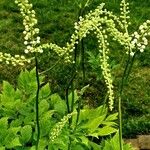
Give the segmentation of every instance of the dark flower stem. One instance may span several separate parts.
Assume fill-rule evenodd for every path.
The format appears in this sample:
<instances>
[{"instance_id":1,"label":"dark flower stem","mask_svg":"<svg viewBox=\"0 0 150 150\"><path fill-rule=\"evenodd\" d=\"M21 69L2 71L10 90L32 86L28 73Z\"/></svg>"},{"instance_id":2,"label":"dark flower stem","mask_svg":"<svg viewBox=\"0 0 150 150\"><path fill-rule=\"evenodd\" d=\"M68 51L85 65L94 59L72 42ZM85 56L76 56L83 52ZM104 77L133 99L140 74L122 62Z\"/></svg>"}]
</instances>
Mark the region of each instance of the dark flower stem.
<instances>
[{"instance_id":1,"label":"dark flower stem","mask_svg":"<svg viewBox=\"0 0 150 150\"><path fill-rule=\"evenodd\" d=\"M40 137L40 132L39 117L39 103L38 105L39 101L39 98L40 84L39 76L38 71L38 66L39 68L38 63L37 55L35 55L35 59L36 73L37 88L36 95L36 106L35 104L36 108L36 120L37 134L36 149L37 150L38 150L39 141Z\"/></svg>"}]
</instances>

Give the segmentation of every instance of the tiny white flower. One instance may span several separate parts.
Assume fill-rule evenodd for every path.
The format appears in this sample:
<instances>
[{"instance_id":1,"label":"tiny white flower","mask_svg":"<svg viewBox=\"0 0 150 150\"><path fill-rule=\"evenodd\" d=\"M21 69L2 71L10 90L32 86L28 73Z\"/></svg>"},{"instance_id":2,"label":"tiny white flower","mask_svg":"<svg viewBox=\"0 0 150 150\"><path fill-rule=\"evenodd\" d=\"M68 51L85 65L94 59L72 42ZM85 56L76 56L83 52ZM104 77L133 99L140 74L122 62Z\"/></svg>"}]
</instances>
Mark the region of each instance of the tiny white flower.
<instances>
[{"instance_id":1,"label":"tiny white flower","mask_svg":"<svg viewBox=\"0 0 150 150\"><path fill-rule=\"evenodd\" d=\"M144 49L140 49L141 54L143 51L144 53Z\"/></svg>"},{"instance_id":2,"label":"tiny white flower","mask_svg":"<svg viewBox=\"0 0 150 150\"><path fill-rule=\"evenodd\" d=\"M27 45L28 43L28 41L24 41L24 45Z\"/></svg>"},{"instance_id":3,"label":"tiny white flower","mask_svg":"<svg viewBox=\"0 0 150 150\"><path fill-rule=\"evenodd\" d=\"M26 48L24 51L26 54L29 53L29 52Z\"/></svg>"},{"instance_id":4,"label":"tiny white flower","mask_svg":"<svg viewBox=\"0 0 150 150\"><path fill-rule=\"evenodd\" d=\"M135 53L134 52L130 52L130 55L133 56L134 56Z\"/></svg>"}]
</instances>

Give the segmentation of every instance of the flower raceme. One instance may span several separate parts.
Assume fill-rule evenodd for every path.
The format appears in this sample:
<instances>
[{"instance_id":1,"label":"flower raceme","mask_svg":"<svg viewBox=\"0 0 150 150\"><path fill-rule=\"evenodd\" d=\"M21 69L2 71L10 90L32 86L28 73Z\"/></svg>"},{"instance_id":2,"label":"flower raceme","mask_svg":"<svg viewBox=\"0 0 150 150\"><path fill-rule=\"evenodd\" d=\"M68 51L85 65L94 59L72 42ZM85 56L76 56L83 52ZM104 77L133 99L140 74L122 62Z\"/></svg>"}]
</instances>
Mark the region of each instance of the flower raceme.
<instances>
[{"instance_id":1,"label":"flower raceme","mask_svg":"<svg viewBox=\"0 0 150 150\"><path fill-rule=\"evenodd\" d=\"M121 13L120 16L114 15L113 12L107 10L103 8L105 4L103 3L98 6L94 11L91 11L83 17L79 16L79 21L74 24L74 28L75 30L71 37L70 41L66 45L65 47L61 47L55 44L51 43L41 44L40 39L38 35L40 29L36 27L38 22L36 18L36 14L31 3L27 0L15 0L15 2L18 6L20 8L20 12L23 18L24 32L23 30L24 38L24 44L26 47L24 51L25 54L32 53L43 53L43 49L49 49L54 51L58 56L63 58L65 62L70 63L74 63L72 56L73 52L74 52L75 46L79 41L87 36L87 34L94 33L96 36L98 42L100 57L100 61L101 67L106 84L108 89L110 109L112 110L113 108L114 95L113 90L113 84L112 80L110 67L108 62L109 60L110 47L109 46L110 41L114 41L117 42L124 47L125 53L129 54L133 56L137 50L138 51L143 52L148 44L147 36L150 36L150 20L148 20L141 25L138 30L133 33L128 33L128 26L130 25L129 18L129 4L124 0L121 1L120 5L120 9ZM27 59L23 56L18 55L14 56L4 53L0 53L0 62L5 62L6 64L19 65L24 65L24 63L29 63L32 59Z\"/></svg>"}]
</instances>

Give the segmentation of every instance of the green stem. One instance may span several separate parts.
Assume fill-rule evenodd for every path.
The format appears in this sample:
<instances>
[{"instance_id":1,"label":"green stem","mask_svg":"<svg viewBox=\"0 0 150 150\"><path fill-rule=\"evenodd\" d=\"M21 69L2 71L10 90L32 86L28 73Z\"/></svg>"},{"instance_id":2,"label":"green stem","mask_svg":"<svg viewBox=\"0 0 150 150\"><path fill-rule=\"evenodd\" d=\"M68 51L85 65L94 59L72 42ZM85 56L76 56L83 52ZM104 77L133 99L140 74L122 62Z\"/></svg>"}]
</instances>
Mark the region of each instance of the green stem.
<instances>
[{"instance_id":1,"label":"green stem","mask_svg":"<svg viewBox=\"0 0 150 150\"><path fill-rule=\"evenodd\" d=\"M121 108L122 104L122 97L123 89L125 81L127 81L129 75L131 71L135 57L135 54L131 60L131 57L129 53L128 58L124 71L122 78L121 84L120 87L119 97L118 104L119 120L119 136L120 150L123 150L122 134L122 112ZM131 65L130 63L131 61Z\"/></svg>"},{"instance_id":2,"label":"green stem","mask_svg":"<svg viewBox=\"0 0 150 150\"><path fill-rule=\"evenodd\" d=\"M119 98L118 110L119 114L119 138L120 150L123 150L123 146L122 137L122 116L121 103L121 95Z\"/></svg>"},{"instance_id":3,"label":"green stem","mask_svg":"<svg viewBox=\"0 0 150 150\"><path fill-rule=\"evenodd\" d=\"M71 84L72 97L71 110L71 112L73 112L74 106L74 85L73 80Z\"/></svg>"},{"instance_id":4,"label":"green stem","mask_svg":"<svg viewBox=\"0 0 150 150\"><path fill-rule=\"evenodd\" d=\"M39 117L39 107L38 102L39 98L40 84L38 70L38 62L36 54L35 56L36 70L36 78L37 84L36 99L36 118L37 132L37 137L36 146L36 150L38 150L39 141L40 137L40 132Z\"/></svg>"}]
</instances>

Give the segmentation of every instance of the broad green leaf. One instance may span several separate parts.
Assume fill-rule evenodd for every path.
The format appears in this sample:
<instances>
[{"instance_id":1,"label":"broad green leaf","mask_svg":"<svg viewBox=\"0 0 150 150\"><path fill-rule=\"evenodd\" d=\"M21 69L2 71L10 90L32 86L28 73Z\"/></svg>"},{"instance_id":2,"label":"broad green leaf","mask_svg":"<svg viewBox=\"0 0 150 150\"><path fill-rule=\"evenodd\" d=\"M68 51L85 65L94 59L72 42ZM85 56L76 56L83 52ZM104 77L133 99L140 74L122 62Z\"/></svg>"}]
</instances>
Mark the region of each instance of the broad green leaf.
<instances>
[{"instance_id":1,"label":"broad green leaf","mask_svg":"<svg viewBox=\"0 0 150 150\"><path fill-rule=\"evenodd\" d=\"M4 140L4 144L7 146L5 147L12 148L14 144L15 145L15 147L18 143L16 138L18 137L17 133L20 131L20 127L12 127L8 129L8 133L5 138ZM16 142L16 145L15 144Z\"/></svg>"},{"instance_id":2,"label":"broad green leaf","mask_svg":"<svg viewBox=\"0 0 150 150\"><path fill-rule=\"evenodd\" d=\"M18 88L24 93L28 95L29 94L34 94L36 91L37 86L35 73L35 69L31 70L30 72L26 70L21 72L18 78Z\"/></svg>"},{"instance_id":3,"label":"broad green leaf","mask_svg":"<svg viewBox=\"0 0 150 150\"><path fill-rule=\"evenodd\" d=\"M45 148L48 144L48 140L45 138L46 139L43 138L39 140L39 150L45 150Z\"/></svg>"},{"instance_id":4,"label":"broad green leaf","mask_svg":"<svg viewBox=\"0 0 150 150\"><path fill-rule=\"evenodd\" d=\"M89 145L91 146L92 150L101 150L101 146L95 143L96 142L89 141Z\"/></svg>"},{"instance_id":5,"label":"broad green leaf","mask_svg":"<svg viewBox=\"0 0 150 150\"><path fill-rule=\"evenodd\" d=\"M49 97L51 98L50 103L52 106L53 108L54 106L54 105L60 101L62 101L61 97L56 93L54 94L53 94Z\"/></svg>"},{"instance_id":6,"label":"broad green leaf","mask_svg":"<svg viewBox=\"0 0 150 150\"><path fill-rule=\"evenodd\" d=\"M84 136L80 136L82 137L78 137L81 139L82 143L86 145L87 146L89 146L89 139Z\"/></svg>"},{"instance_id":7,"label":"broad green leaf","mask_svg":"<svg viewBox=\"0 0 150 150\"><path fill-rule=\"evenodd\" d=\"M110 126L117 127L118 124L114 122L110 121L111 122L105 121L103 121L102 124L105 125Z\"/></svg>"},{"instance_id":8,"label":"broad green leaf","mask_svg":"<svg viewBox=\"0 0 150 150\"><path fill-rule=\"evenodd\" d=\"M1 146L0 145L0 150L5 150L5 147Z\"/></svg>"},{"instance_id":9,"label":"broad green leaf","mask_svg":"<svg viewBox=\"0 0 150 150\"><path fill-rule=\"evenodd\" d=\"M117 129L114 128L109 126L105 126L102 128L100 128L95 131L95 132L88 134L88 136L92 136L98 138L98 136L104 136L109 135L115 132L117 132Z\"/></svg>"},{"instance_id":10,"label":"broad green leaf","mask_svg":"<svg viewBox=\"0 0 150 150\"><path fill-rule=\"evenodd\" d=\"M49 107L49 102L48 104L47 100L42 100L41 102L40 100L39 107L39 113L40 115L45 112L48 111Z\"/></svg>"},{"instance_id":11,"label":"broad green leaf","mask_svg":"<svg viewBox=\"0 0 150 150\"><path fill-rule=\"evenodd\" d=\"M4 95L8 97L14 96L15 91L13 87L9 82L5 81L3 81L3 93L2 91L3 95Z\"/></svg>"},{"instance_id":12,"label":"broad green leaf","mask_svg":"<svg viewBox=\"0 0 150 150\"><path fill-rule=\"evenodd\" d=\"M0 130L2 130L7 129L8 125L8 117L2 117L0 120Z\"/></svg>"},{"instance_id":13,"label":"broad green leaf","mask_svg":"<svg viewBox=\"0 0 150 150\"><path fill-rule=\"evenodd\" d=\"M29 125L27 125L22 128L21 129L21 135L20 139L22 144L23 144L27 143L30 139L32 135L32 127Z\"/></svg>"},{"instance_id":14,"label":"broad green leaf","mask_svg":"<svg viewBox=\"0 0 150 150\"><path fill-rule=\"evenodd\" d=\"M21 125L23 121L20 117L19 119L16 119L11 122L10 127L16 127L21 126Z\"/></svg>"},{"instance_id":15,"label":"broad green leaf","mask_svg":"<svg viewBox=\"0 0 150 150\"><path fill-rule=\"evenodd\" d=\"M107 107L106 109L105 105L101 105L103 106L100 106L96 108L90 109L90 112L88 117L91 119L94 118L105 115L106 117L107 113Z\"/></svg>"},{"instance_id":16,"label":"broad green leaf","mask_svg":"<svg viewBox=\"0 0 150 150\"><path fill-rule=\"evenodd\" d=\"M46 112L41 116L40 123L41 133L41 137L48 135L54 123L54 120L51 119L51 117L54 112L54 111L51 110Z\"/></svg>"},{"instance_id":17,"label":"broad green leaf","mask_svg":"<svg viewBox=\"0 0 150 150\"><path fill-rule=\"evenodd\" d=\"M119 119L117 118L118 114L118 113L116 113L109 115L106 119L106 121L111 121Z\"/></svg>"},{"instance_id":18,"label":"broad green leaf","mask_svg":"<svg viewBox=\"0 0 150 150\"><path fill-rule=\"evenodd\" d=\"M43 99L49 96L51 92L49 84L47 82L47 84L43 86L40 90L39 96L40 95L39 97L42 99Z\"/></svg>"},{"instance_id":19,"label":"broad green leaf","mask_svg":"<svg viewBox=\"0 0 150 150\"><path fill-rule=\"evenodd\" d=\"M58 94L55 94L51 95L51 104L53 109L60 114L63 115L65 114L67 109L65 101L61 99L61 98Z\"/></svg>"},{"instance_id":20,"label":"broad green leaf","mask_svg":"<svg viewBox=\"0 0 150 150\"><path fill-rule=\"evenodd\" d=\"M15 148L17 146L22 146L22 144L20 142L19 137L15 137L9 144L8 143L6 147L9 148Z\"/></svg>"},{"instance_id":21,"label":"broad green leaf","mask_svg":"<svg viewBox=\"0 0 150 150\"><path fill-rule=\"evenodd\" d=\"M101 116L100 116L94 119L89 120L85 125L81 126L81 128L87 128L87 129L90 133L96 130L105 118L105 115Z\"/></svg>"}]
</instances>

